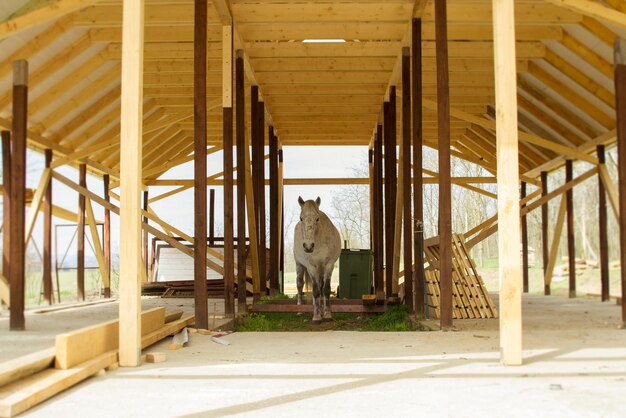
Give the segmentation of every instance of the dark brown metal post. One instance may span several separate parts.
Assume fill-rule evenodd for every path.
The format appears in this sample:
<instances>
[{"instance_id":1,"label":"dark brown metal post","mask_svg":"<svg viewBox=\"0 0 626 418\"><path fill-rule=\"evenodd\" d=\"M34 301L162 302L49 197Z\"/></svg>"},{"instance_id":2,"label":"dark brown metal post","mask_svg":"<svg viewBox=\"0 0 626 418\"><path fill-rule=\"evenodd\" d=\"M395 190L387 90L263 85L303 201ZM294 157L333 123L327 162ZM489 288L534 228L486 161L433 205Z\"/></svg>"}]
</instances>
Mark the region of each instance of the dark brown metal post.
<instances>
[{"instance_id":1,"label":"dark brown metal post","mask_svg":"<svg viewBox=\"0 0 626 418\"><path fill-rule=\"evenodd\" d=\"M79 193L78 198L78 211L77 234L77 278L78 300L85 300L85 196ZM86 187L86 164L79 164L79 185L82 187Z\"/></svg>"},{"instance_id":2,"label":"dark brown metal post","mask_svg":"<svg viewBox=\"0 0 626 418\"><path fill-rule=\"evenodd\" d=\"M523 284L523 292L528 294L529 288L529 279L528 246L528 242L527 219L526 214L521 216L521 225L522 247L522 262ZM527 186L526 182L521 182L521 189L520 198L522 199L526 197L527 193ZM523 207L526 205L522 205L522 209Z\"/></svg>"},{"instance_id":3,"label":"dark brown metal post","mask_svg":"<svg viewBox=\"0 0 626 418\"><path fill-rule=\"evenodd\" d=\"M3 180L3 250L2 273L6 280L10 281L10 234L11 215L10 208L11 174L11 133L8 131L2 131L1 134L2 138Z\"/></svg>"},{"instance_id":4,"label":"dark brown metal post","mask_svg":"<svg viewBox=\"0 0 626 418\"><path fill-rule=\"evenodd\" d=\"M404 271L405 303L413 313L414 305L413 272L413 253L412 249L413 237L412 205L411 194L411 65L410 48L405 46L402 50L402 127L403 155L402 159L403 173L402 192L405 197L403 200L403 234L404 252L403 256L404 264Z\"/></svg>"},{"instance_id":5,"label":"dark brown metal post","mask_svg":"<svg viewBox=\"0 0 626 418\"><path fill-rule=\"evenodd\" d=\"M234 210L233 151L233 107L223 107L223 151L224 187L224 261L225 315L230 317L234 316L235 310L234 302L235 298L234 289L234 218L233 214Z\"/></svg>"},{"instance_id":6,"label":"dark brown metal post","mask_svg":"<svg viewBox=\"0 0 626 418\"><path fill-rule=\"evenodd\" d=\"M246 234L246 205L245 200L246 196L245 171L245 154L247 151L245 137L245 93L244 76L243 53L242 49L236 52L235 73L236 140L237 150L237 257L238 275L237 279L238 287L238 313L243 313L247 311L246 294L246 242L245 238Z\"/></svg>"},{"instance_id":7,"label":"dark brown metal post","mask_svg":"<svg viewBox=\"0 0 626 418\"><path fill-rule=\"evenodd\" d=\"M207 71L207 0L195 0L194 29L194 220L194 277L195 317L196 327L202 329L208 329L208 311L206 271L207 241L207 166L206 155L207 133L206 79Z\"/></svg>"},{"instance_id":8,"label":"dark brown metal post","mask_svg":"<svg viewBox=\"0 0 626 418\"><path fill-rule=\"evenodd\" d=\"M412 132L413 138L413 177L414 233L414 260L415 266L414 277L415 299L415 310L419 318L425 318L424 284L423 225L423 183L422 166L423 162L422 109L422 58L421 19L413 19L412 24L412 74L413 128Z\"/></svg>"},{"instance_id":9,"label":"dark brown metal post","mask_svg":"<svg viewBox=\"0 0 626 418\"><path fill-rule=\"evenodd\" d=\"M610 296L609 273L608 235L607 234L607 212L606 191L600 175L598 176L599 208L599 244L600 260L601 286L601 301L608 301ZM603 166L606 162L605 157L605 149L604 145L597 145L597 155L599 164Z\"/></svg>"},{"instance_id":10,"label":"dark brown metal post","mask_svg":"<svg viewBox=\"0 0 626 418\"><path fill-rule=\"evenodd\" d=\"M211 246L215 245L215 189L209 189L209 220L208 235L209 245Z\"/></svg>"},{"instance_id":11,"label":"dark brown metal post","mask_svg":"<svg viewBox=\"0 0 626 418\"><path fill-rule=\"evenodd\" d=\"M13 111L11 157L10 221L7 226L10 234L10 249L9 253L10 265L9 271L10 277L10 330L25 330L25 325L24 309L25 305L25 247L24 243L25 229L25 200L26 178L26 150L28 103L28 62L23 60L13 62Z\"/></svg>"},{"instance_id":12,"label":"dark brown metal post","mask_svg":"<svg viewBox=\"0 0 626 418\"><path fill-rule=\"evenodd\" d=\"M49 181L44 196L44 238L43 261L43 292L44 300L49 304L53 304L52 273L52 181ZM45 149L45 167L49 169L52 159L52 149Z\"/></svg>"},{"instance_id":13,"label":"dark brown metal post","mask_svg":"<svg viewBox=\"0 0 626 418\"><path fill-rule=\"evenodd\" d=\"M270 235L270 261L269 266L270 272L269 276L270 286L270 295L273 296L279 293L279 253L278 243L279 239L278 218L278 198L278 142L277 138L274 134L274 129L271 125L268 130L270 163L269 170L269 177L270 183L269 187L270 199L270 205L269 209L270 215L270 221L269 225Z\"/></svg>"},{"instance_id":14,"label":"dark brown metal post","mask_svg":"<svg viewBox=\"0 0 626 418\"><path fill-rule=\"evenodd\" d=\"M618 188L619 192L618 203L619 207L620 243L621 281L621 309L623 326L626 326L626 40L619 38L615 41L614 55L615 71L615 86L616 108L618 160Z\"/></svg>"},{"instance_id":15,"label":"dark brown metal post","mask_svg":"<svg viewBox=\"0 0 626 418\"><path fill-rule=\"evenodd\" d=\"M111 235L110 214L110 210L105 207L104 212L103 246L104 262L109 274L109 287L104 286L104 298L111 298L111 290L110 286L111 274L111 248L110 241ZM110 202L110 193L109 187L110 179L108 174L103 175L104 195L104 199L108 202Z\"/></svg>"},{"instance_id":16,"label":"dark brown metal post","mask_svg":"<svg viewBox=\"0 0 626 418\"><path fill-rule=\"evenodd\" d=\"M439 238L440 260L440 323L442 329L450 328L452 324L452 257L451 248L452 236L451 213L451 188L450 165L450 110L448 60L447 35L447 21L446 0L435 0L436 53L437 73L437 102L438 124L439 172Z\"/></svg>"},{"instance_id":17,"label":"dark brown metal post","mask_svg":"<svg viewBox=\"0 0 626 418\"><path fill-rule=\"evenodd\" d=\"M375 234L376 234L375 263L375 280L374 285L376 297L378 301L384 300L385 290L385 282L383 265L385 261L384 257L385 253L384 248L384 216L385 210L383 200L383 125L378 124L375 139L374 165L376 190L377 190L375 206L376 210L374 214L376 221L375 225L376 229Z\"/></svg>"},{"instance_id":18,"label":"dark brown metal post","mask_svg":"<svg viewBox=\"0 0 626 418\"><path fill-rule=\"evenodd\" d=\"M547 271L549 259L548 222L549 222L548 215L548 201L541 206L541 214L542 246L543 262L544 284L544 294L550 296L551 292L550 284L544 281ZM548 173L542 170L541 175L541 179L542 197L548 194Z\"/></svg>"},{"instance_id":19,"label":"dark brown metal post","mask_svg":"<svg viewBox=\"0 0 626 418\"><path fill-rule=\"evenodd\" d=\"M574 217L573 194L573 188L571 188L566 192L565 199L566 197L567 215L567 232L568 254L569 278L569 298L576 298L576 279L575 246ZM565 182L568 183L573 180L573 161L568 159L566 162L566 178Z\"/></svg>"}]
</instances>

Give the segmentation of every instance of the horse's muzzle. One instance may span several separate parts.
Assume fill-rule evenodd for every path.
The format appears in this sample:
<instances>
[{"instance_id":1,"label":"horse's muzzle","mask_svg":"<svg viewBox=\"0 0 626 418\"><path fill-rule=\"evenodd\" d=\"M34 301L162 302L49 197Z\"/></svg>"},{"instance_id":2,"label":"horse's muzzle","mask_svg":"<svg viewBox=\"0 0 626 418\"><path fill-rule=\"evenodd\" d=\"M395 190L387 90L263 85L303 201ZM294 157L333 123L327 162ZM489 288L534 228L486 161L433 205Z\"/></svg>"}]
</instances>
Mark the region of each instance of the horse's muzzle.
<instances>
[{"instance_id":1,"label":"horse's muzzle","mask_svg":"<svg viewBox=\"0 0 626 418\"><path fill-rule=\"evenodd\" d=\"M309 245L303 243L303 248L306 253L312 253L314 249L314 243Z\"/></svg>"}]
</instances>

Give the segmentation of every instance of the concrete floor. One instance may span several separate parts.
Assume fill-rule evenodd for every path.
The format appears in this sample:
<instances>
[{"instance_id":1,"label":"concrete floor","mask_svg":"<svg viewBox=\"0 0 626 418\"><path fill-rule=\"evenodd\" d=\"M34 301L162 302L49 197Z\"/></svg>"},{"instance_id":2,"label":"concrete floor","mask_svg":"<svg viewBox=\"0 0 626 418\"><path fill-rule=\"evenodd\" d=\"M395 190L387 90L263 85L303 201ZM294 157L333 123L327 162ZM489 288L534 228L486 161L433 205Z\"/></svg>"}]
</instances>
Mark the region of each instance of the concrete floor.
<instances>
[{"instance_id":1,"label":"concrete floor","mask_svg":"<svg viewBox=\"0 0 626 418\"><path fill-rule=\"evenodd\" d=\"M378 416L391 413L395 416L503 417L536 415L542 417L626 417L626 330L619 329L619 308L615 305L591 300L525 295L523 299L525 364L518 367L504 367L499 364L498 320L471 320L455 321L456 330L449 332L389 333L341 332L303 333L237 333L224 337L231 345L216 344L208 336L192 334L189 346L177 351L167 351L168 339L146 350L167 352L167 361L134 369L122 368L90 379L24 414L25 417L203 417L232 415L261 417L296 416Z\"/></svg>"}]
</instances>

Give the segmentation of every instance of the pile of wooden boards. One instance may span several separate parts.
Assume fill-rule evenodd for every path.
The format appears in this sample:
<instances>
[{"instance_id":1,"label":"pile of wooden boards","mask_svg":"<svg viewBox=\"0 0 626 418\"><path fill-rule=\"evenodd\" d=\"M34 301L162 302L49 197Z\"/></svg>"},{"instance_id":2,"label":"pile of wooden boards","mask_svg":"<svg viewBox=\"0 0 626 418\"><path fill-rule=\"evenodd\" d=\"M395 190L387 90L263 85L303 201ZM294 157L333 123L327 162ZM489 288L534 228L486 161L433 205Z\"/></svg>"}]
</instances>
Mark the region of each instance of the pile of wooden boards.
<instances>
[{"instance_id":1,"label":"pile of wooden boards","mask_svg":"<svg viewBox=\"0 0 626 418\"><path fill-rule=\"evenodd\" d=\"M478 275L474 261L470 258L469 253L464 243L464 238L462 234L452 234L452 259L453 267L452 278L453 318L462 319L497 318L497 311L481 277ZM439 237L435 237L424 241L424 252L429 265L425 271L426 287L430 317L440 318L440 281L439 262L440 258Z\"/></svg>"},{"instance_id":2,"label":"pile of wooden boards","mask_svg":"<svg viewBox=\"0 0 626 418\"><path fill-rule=\"evenodd\" d=\"M105 369L111 370L118 367L119 324L118 320L114 320L73 331L65 334L57 335L55 347L28 355L0 364L0 418L13 417L23 412ZM183 311L178 311L165 315L165 308L160 307L145 311L141 315L142 337L142 348L146 348L166 337L174 334L195 321L193 315L182 317Z\"/></svg>"}]
</instances>

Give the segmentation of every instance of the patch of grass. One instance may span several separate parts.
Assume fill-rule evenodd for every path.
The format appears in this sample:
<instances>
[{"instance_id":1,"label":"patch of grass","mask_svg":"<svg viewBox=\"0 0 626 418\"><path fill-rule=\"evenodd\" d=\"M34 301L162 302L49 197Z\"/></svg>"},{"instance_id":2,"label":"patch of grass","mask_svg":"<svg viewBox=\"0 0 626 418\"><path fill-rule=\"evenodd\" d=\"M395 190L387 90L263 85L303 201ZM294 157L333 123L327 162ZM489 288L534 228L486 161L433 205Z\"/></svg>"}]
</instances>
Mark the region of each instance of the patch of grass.
<instances>
[{"instance_id":1,"label":"patch of grass","mask_svg":"<svg viewBox=\"0 0 626 418\"><path fill-rule=\"evenodd\" d=\"M415 328L409 318L409 310L407 306L403 305L397 305L393 306L390 306L385 313L377 315L368 316L364 318L362 329L364 331L414 331Z\"/></svg>"}]
</instances>

